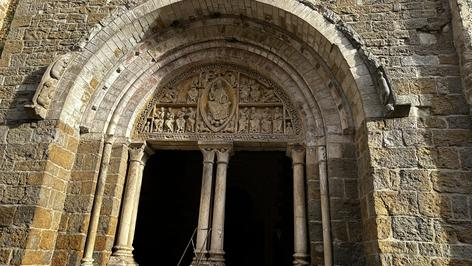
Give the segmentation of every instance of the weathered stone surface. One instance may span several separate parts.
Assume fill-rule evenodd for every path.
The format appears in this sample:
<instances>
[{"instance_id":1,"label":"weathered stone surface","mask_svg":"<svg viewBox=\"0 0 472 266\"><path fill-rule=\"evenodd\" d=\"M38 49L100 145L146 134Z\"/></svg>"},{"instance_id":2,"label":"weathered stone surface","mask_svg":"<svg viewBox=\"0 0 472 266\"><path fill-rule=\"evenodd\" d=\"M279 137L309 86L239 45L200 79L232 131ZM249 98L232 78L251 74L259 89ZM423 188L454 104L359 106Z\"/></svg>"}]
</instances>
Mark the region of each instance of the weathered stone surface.
<instances>
[{"instance_id":1,"label":"weathered stone surface","mask_svg":"<svg viewBox=\"0 0 472 266\"><path fill-rule=\"evenodd\" d=\"M428 171L420 170L400 170L399 173L400 185L400 189L408 191L408 190L415 191L430 191L432 188L432 184L430 180L429 173Z\"/></svg>"},{"instance_id":2,"label":"weathered stone surface","mask_svg":"<svg viewBox=\"0 0 472 266\"><path fill-rule=\"evenodd\" d=\"M431 222L429 219L420 217L414 217L393 217L392 219L393 237L396 239L406 241L432 241L433 237L433 230Z\"/></svg>"},{"instance_id":3,"label":"weathered stone surface","mask_svg":"<svg viewBox=\"0 0 472 266\"><path fill-rule=\"evenodd\" d=\"M394 168L412 168L418 166L418 161L415 150L411 148L387 148L383 149L372 149L371 154L373 161L374 165L379 167Z\"/></svg>"},{"instance_id":4,"label":"weathered stone surface","mask_svg":"<svg viewBox=\"0 0 472 266\"><path fill-rule=\"evenodd\" d=\"M434 190L441 192L458 193L462 193L467 194L472 188L472 179L470 179L468 173L462 172L433 171L431 175L431 178L433 185Z\"/></svg>"}]
</instances>

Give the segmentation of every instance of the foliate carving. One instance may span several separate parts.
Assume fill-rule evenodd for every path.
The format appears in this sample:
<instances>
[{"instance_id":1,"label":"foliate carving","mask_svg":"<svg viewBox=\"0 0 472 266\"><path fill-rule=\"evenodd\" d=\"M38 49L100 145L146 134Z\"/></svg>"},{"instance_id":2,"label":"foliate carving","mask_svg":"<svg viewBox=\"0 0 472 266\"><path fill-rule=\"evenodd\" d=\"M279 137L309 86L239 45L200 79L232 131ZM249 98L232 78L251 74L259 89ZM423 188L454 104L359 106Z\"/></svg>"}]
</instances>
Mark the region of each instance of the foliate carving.
<instances>
[{"instance_id":1,"label":"foliate carving","mask_svg":"<svg viewBox=\"0 0 472 266\"><path fill-rule=\"evenodd\" d=\"M46 70L43 76L36 92L30 105L26 105L25 107L33 109L38 116L45 118L48 110L50 106L52 100L56 92L58 83L65 71L69 63L74 55L72 52L68 54L62 55L56 58Z\"/></svg>"},{"instance_id":2,"label":"foliate carving","mask_svg":"<svg viewBox=\"0 0 472 266\"><path fill-rule=\"evenodd\" d=\"M157 89L154 96L143 111L135 127L135 136L160 140L209 140L213 139L232 140L276 140L295 139L299 138L302 131L302 127L297 113L291 104L287 95L273 83L251 72L229 65L211 65L194 69L178 77Z\"/></svg>"}]
</instances>

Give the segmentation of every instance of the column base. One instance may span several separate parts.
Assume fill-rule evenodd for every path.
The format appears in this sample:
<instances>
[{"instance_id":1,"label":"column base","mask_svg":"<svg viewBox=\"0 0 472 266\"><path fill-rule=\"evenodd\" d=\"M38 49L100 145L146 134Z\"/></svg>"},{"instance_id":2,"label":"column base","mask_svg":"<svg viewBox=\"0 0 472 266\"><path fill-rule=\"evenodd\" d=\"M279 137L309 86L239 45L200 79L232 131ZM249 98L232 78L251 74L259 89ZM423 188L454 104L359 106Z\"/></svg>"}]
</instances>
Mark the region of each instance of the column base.
<instances>
[{"instance_id":1,"label":"column base","mask_svg":"<svg viewBox=\"0 0 472 266\"><path fill-rule=\"evenodd\" d=\"M224 256L225 252L223 251L218 251L214 252L210 251L210 259L209 257L210 264L208 265L213 266L225 266L225 260Z\"/></svg>"},{"instance_id":2,"label":"column base","mask_svg":"<svg viewBox=\"0 0 472 266\"><path fill-rule=\"evenodd\" d=\"M132 252L135 249L128 247L117 246L116 245L115 250L111 256L107 265L108 266L138 266L138 264L134 259Z\"/></svg>"},{"instance_id":3,"label":"column base","mask_svg":"<svg viewBox=\"0 0 472 266\"><path fill-rule=\"evenodd\" d=\"M294 259L293 264L294 266L309 265L308 259L309 261L309 256L306 254L300 253L296 253L293 255Z\"/></svg>"},{"instance_id":4,"label":"column base","mask_svg":"<svg viewBox=\"0 0 472 266\"><path fill-rule=\"evenodd\" d=\"M93 264L94 260L91 258L83 258L81 261L81 266L93 266Z\"/></svg>"},{"instance_id":5,"label":"column base","mask_svg":"<svg viewBox=\"0 0 472 266\"><path fill-rule=\"evenodd\" d=\"M212 265L210 260L207 258L205 257L200 259L194 258L190 265L191 266L210 266Z\"/></svg>"},{"instance_id":6,"label":"column base","mask_svg":"<svg viewBox=\"0 0 472 266\"><path fill-rule=\"evenodd\" d=\"M134 259L131 255L131 257L115 256L113 254L110 258L108 264L107 262L107 266L137 266L139 265Z\"/></svg>"}]
</instances>

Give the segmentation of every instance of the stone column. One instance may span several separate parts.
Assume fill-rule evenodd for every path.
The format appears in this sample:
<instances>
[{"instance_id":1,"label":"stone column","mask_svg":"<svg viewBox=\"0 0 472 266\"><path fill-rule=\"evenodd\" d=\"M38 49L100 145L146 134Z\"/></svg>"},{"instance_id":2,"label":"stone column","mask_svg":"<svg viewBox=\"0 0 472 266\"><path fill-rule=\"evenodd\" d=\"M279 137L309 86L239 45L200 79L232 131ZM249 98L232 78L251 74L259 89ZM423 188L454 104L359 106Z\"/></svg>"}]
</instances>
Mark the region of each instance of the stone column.
<instances>
[{"instance_id":1,"label":"stone column","mask_svg":"<svg viewBox=\"0 0 472 266\"><path fill-rule=\"evenodd\" d=\"M309 265L308 260L307 235L306 205L305 194L305 180L304 171L305 149L301 146L292 146L289 151L292 159L293 171L293 195L294 217L294 260L293 265Z\"/></svg>"},{"instance_id":2,"label":"stone column","mask_svg":"<svg viewBox=\"0 0 472 266\"><path fill-rule=\"evenodd\" d=\"M210 260L212 261L212 265L225 265L223 243L224 245L224 230L225 208L226 189L227 167L231 150L231 147L216 148L217 160L217 169L215 187L215 191L213 211L212 228L211 237Z\"/></svg>"},{"instance_id":3,"label":"stone column","mask_svg":"<svg viewBox=\"0 0 472 266\"><path fill-rule=\"evenodd\" d=\"M210 234L210 220L211 200L212 192L213 170L213 166L215 154L215 150L210 148L206 148L202 147L201 150L203 154L203 166L202 181L200 203L198 224L196 246L197 253L196 255L195 262L200 262L205 259L208 252L207 247L210 240L209 238Z\"/></svg>"},{"instance_id":4,"label":"stone column","mask_svg":"<svg viewBox=\"0 0 472 266\"><path fill-rule=\"evenodd\" d=\"M145 165L146 162L148 158L148 154L144 154L144 156L139 165L139 169L138 174L139 172L137 187L137 189L133 200L134 204L133 210L128 237L128 245L133 251L133 244L135 233L139 203L142 184L143 173Z\"/></svg>"},{"instance_id":5,"label":"stone column","mask_svg":"<svg viewBox=\"0 0 472 266\"><path fill-rule=\"evenodd\" d=\"M116 238L116 243L114 247L114 251L109 261L108 265L135 265L132 252L133 248L128 242L129 234L131 228L135 206L136 194L139 189L142 169L141 166L144 155L145 144L141 143L129 148L129 154L130 158L126 183L122 200L122 206L121 210L118 230Z\"/></svg>"},{"instance_id":6,"label":"stone column","mask_svg":"<svg viewBox=\"0 0 472 266\"><path fill-rule=\"evenodd\" d=\"M332 255L332 243L331 236L330 213L329 198L328 185L327 162L326 148L323 146L319 146L317 149L317 153L319 169L320 186L321 208L322 221L323 237L323 242L324 258L325 266L333 266Z\"/></svg>"},{"instance_id":7,"label":"stone column","mask_svg":"<svg viewBox=\"0 0 472 266\"><path fill-rule=\"evenodd\" d=\"M93 254L96 238L100 214L106 182L108 168L110 161L111 156L112 148L115 138L111 135L107 136L103 150L99 175L97 182L91 216L89 224L83 258L82 257L81 264L83 266L93 266Z\"/></svg>"}]
</instances>

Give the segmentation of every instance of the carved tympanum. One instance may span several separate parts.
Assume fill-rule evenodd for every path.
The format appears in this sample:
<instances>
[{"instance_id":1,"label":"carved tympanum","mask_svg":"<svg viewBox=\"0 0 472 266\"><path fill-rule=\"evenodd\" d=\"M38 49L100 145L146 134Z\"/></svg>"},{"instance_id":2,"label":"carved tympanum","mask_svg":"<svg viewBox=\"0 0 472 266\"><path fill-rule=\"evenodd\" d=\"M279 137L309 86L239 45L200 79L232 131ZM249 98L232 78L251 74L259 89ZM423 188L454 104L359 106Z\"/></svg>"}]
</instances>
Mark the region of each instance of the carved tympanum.
<instances>
[{"instance_id":1,"label":"carved tympanum","mask_svg":"<svg viewBox=\"0 0 472 266\"><path fill-rule=\"evenodd\" d=\"M282 90L274 84L254 73L228 65L211 65L191 70L158 88L155 94L143 111L135 127L135 136L151 139L164 140L196 140L215 139L249 140L253 139L262 140L281 140L298 138L302 132L297 113Z\"/></svg>"},{"instance_id":2,"label":"carved tympanum","mask_svg":"<svg viewBox=\"0 0 472 266\"><path fill-rule=\"evenodd\" d=\"M36 114L42 118L45 118L48 110L50 106L52 100L56 92L59 81L64 73L66 69L74 54L70 53L58 57L53 61L47 69L43 76L36 92L30 105L25 106L34 110Z\"/></svg>"}]
</instances>

